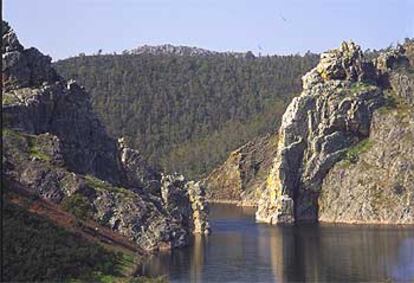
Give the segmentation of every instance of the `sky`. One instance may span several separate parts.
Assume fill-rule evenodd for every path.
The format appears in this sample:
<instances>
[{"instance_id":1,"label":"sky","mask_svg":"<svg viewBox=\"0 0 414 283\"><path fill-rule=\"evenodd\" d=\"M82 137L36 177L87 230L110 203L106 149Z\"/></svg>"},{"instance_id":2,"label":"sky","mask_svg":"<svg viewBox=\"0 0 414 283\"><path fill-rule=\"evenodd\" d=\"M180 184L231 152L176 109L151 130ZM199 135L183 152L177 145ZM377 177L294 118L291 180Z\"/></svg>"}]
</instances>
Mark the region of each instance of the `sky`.
<instances>
[{"instance_id":1,"label":"sky","mask_svg":"<svg viewBox=\"0 0 414 283\"><path fill-rule=\"evenodd\" d=\"M217 51L235 51L240 52L251 51L257 54L294 54L308 51L319 52L339 46L341 41L352 39L364 49L378 49L414 36L414 0L244 0L3 0L3 18L7 20L16 31L21 42L26 47L35 46L42 52L49 55L55 60L66 58L80 53L93 54L102 49L104 53L120 52L146 44L152 45L167 44L195 46Z\"/></svg>"}]
</instances>

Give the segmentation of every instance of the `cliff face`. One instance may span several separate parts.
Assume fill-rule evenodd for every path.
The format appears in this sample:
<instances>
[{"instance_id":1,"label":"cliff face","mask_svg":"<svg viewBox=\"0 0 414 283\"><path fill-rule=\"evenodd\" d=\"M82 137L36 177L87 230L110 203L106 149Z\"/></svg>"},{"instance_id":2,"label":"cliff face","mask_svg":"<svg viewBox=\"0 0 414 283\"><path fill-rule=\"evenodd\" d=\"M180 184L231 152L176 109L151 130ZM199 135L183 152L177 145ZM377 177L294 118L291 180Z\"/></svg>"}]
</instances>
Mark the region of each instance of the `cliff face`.
<instances>
[{"instance_id":1,"label":"cliff face","mask_svg":"<svg viewBox=\"0 0 414 283\"><path fill-rule=\"evenodd\" d=\"M51 58L42 54L35 48L24 49L19 43L16 35L6 24L3 36L3 81L5 96L3 112L6 126L12 128L21 130L26 133L35 135L48 132L58 137L62 142L62 153L66 166L72 171L82 174L92 174L102 179L118 184L120 183L122 173L117 158L117 150L116 141L108 136L104 128L95 114L92 110L90 100L84 89L72 81L66 81L59 77L51 66Z\"/></svg>"},{"instance_id":2,"label":"cliff face","mask_svg":"<svg viewBox=\"0 0 414 283\"><path fill-rule=\"evenodd\" d=\"M319 220L326 222L384 223L403 224L414 222L414 212L412 208L414 204L414 89L414 76L411 68L389 72L390 82L390 87L387 91L388 98L393 99L389 105L376 111L371 122L370 135L363 143L349 151L348 155L353 157L337 163L330 171L324 180L319 198Z\"/></svg>"},{"instance_id":3,"label":"cliff face","mask_svg":"<svg viewBox=\"0 0 414 283\"><path fill-rule=\"evenodd\" d=\"M142 248L148 250L178 247L186 244L192 232L203 233L209 230L207 219L208 209L204 200L204 188L193 182L188 182L182 175L165 175L149 167L136 150L129 148L121 139L117 141L109 136L91 107L89 96L82 87L73 81L67 81L58 76L50 64L51 59L34 48L24 49L19 42L15 33L7 24L3 22L3 75L2 79L4 87L3 104L4 125L3 134L5 178L8 190L22 188L47 200L51 201L72 212L92 219L133 240Z\"/></svg>"},{"instance_id":4,"label":"cliff face","mask_svg":"<svg viewBox=\"0 0 414 283\"><path fill-rule=\"evenodd\" d=\"M414 221L409 207L413 205L411 195L414 188L411 181L412 164L406 160L412 160L412 121L412 82L407 74L411 74L412 70L402 48L381 55L373 62L366 61L359 46L351 42L344 42L340 48L323 53L318 66L303 77L303 91L299 97L294 98L284 114L279 132L279 139L277 153L255 218L260 222L275 223L291 223L298 221L343 221L408 223ZM397 193L396 199L381 202L381 196L389 193L395 186ZM339 169L342 164L336 164L342 160L353 163L350 171ZM369 157L359 159L358 155L361 150L372 150ZM390 113L401 116L403 111L406 124L398 122ZM398 137L400 144L386 146L386 141ZM395 107L385 116L381 116L384 107ZM370 171L363 166L381 167ZM402 100L398 104L400 108L395 106L395 99ZM391 211L388 205L399 204ZM395 128L395 132L388 133L389 128ZM407 168L401 170L395 168Z\"/></svg>"},{"instance_id":5,"label":"cliff face","mask_svg":"<svg viewBox=\"0 0 414 283\"><path fill-rule=\"evenodd\" d=\"M256 206L262 191L265 186L266 178L269 173L272 163L272 156L276 155L277 145L277 135L269 135L267 136L258 138L252 141L232 152L226 162L211 172L202 182L205 184L207 197L211 201L220 201L235 202L241 205Z\"/></svg>"},{"instance_id":6,"label":"cliff face","mask_svg":"<svg viewBox=\"0 0 414 283\"><path fill-rule=\"evenodd\" d=\"M360 149L357 157L352 163L348 160L341 161L332 168L323 181L318 202L319 208L319 220L324 222L373 223L384 223L401 224L414 222L414 212L412 208L414 204L414 195L413 191L414 185L414 116L412 111L403 113L401 109L385 109L387 110L375 112L372 121L370 135L365 144L365 148Z\"/></svg>"}]
</instances>

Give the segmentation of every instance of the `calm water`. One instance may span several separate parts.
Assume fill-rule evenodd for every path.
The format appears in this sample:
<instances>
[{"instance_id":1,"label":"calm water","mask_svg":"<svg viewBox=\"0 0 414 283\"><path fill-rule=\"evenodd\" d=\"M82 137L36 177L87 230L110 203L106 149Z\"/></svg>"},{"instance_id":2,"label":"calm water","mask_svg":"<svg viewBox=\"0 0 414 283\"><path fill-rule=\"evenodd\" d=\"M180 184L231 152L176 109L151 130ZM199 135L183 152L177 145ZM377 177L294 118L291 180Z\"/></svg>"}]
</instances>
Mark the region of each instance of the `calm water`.
<instances>
[{"instance_id":1,"label":"calm water","mask_svg":"<svg viewBox=\"0 0 414 283\"><path fill-rule=\"evenodd\" d=\"M172 282L268 282L307 281L340 281L344 282L357 281L391 281L414 282L414 227L410 228L381 226L327 225L272 226L254 223L254 208L240 208L233 205L212 205L210 216L213 233L207 237L195 237L192 246L153 256L142 268L142 272L147 275L165 275Z\"/></svg>"}]
</instances>

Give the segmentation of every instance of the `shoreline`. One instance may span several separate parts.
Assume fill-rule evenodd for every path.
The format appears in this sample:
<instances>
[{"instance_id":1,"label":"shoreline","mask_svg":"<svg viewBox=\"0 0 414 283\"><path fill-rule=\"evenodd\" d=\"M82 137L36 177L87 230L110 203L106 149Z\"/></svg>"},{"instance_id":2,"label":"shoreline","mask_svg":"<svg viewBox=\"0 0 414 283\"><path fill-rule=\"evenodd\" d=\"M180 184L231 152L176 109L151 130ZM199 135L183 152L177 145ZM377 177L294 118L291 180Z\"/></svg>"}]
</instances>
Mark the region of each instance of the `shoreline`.
<instances>
[{"instance_id":1,"label":"shoreline","mask_svg":"<svg viewBox=\"0 0 414 283\"><path fill-rule=\"evenodd\" d=\"M214 199L208 199L207 202L212 204L216 203L217 204L235 204L240 207L257 207L258 205L256 204L245 202L240 201L236 200L232 200Z\"/></svg>"}]
</instances>

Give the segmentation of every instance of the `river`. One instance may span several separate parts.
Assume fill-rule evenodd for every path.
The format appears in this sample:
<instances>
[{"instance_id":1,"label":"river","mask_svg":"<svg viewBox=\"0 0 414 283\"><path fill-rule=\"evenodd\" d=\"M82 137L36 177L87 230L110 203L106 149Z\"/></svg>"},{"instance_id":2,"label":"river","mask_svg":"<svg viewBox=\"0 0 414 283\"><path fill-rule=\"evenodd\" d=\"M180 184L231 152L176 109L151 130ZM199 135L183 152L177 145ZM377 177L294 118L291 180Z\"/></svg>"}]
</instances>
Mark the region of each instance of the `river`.
<instances>
[{"instance_id":1,"label":"river","mask_svg":"<svg viewBox=\"0 0 414 283\"><path fill-rule=\"evenodd\" d=\"M140 271L146 275L153 276L165 275L170 282L283 282L300 281L349 282L362 281L376 282L389 280L393 281L414 282L414 226L344 225L320 224L306 224L291 226L274 226L254 223L254 208L244 208L226 204L213 204L210 209L210 222L213 233L207 237L199 236L194 237L193 243L188 247L158 254L150 258Z\"/></svg>"}]
</instances>

